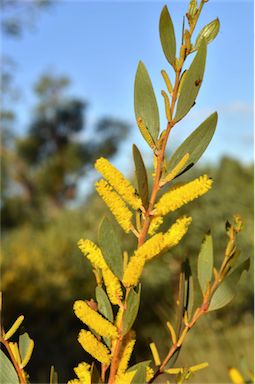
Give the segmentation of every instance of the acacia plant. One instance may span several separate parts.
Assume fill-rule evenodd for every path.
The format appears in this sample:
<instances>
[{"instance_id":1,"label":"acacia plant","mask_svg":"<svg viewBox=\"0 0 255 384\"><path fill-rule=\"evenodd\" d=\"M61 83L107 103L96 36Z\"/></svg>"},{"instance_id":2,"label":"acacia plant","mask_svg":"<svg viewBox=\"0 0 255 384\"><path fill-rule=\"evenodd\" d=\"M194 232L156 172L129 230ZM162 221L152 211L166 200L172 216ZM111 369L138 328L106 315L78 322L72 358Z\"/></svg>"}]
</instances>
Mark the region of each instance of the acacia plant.
<instances>
[{"instance_id":1,"label":"acacia plant","mask_svg":"<svg viewBox=\"0 0 255 384\"><path fill-rule=\"evenodd\" d=\"M105 158L99 158L94 166L103 178L96 182L96 190L108 207L119 225L126 234L132 233L137 238L137 245L130 256L122 247L117 234L108 218L103 218L99 228L97 244L88 239L81 239L78 243L80 250L91 263L96 281L95 298L88 300L77 300L74 304L74 313L85 325L78 335L78 341L86 352L94 358L92 365L82 361L74 370L77 378L70 380L68 384L77 384L106 383L110 384L153 383L158 377L166 382L169 374L171 382L183 383L195 372L208 366L207 362L195 362L193 367L179 367L177 360L179 353L185 342L187 335L203 315L227 305L235 295L236 287L243 271L248 269L249 260L239 261L240 252L236 244L236 237L243 225L239 215L234 216L233 223L226 222L227 241L221 265L216 268L214 264L212 235L208 232L204 237L198 257L197 276L202 294L201 301L196 308L193 304L194 291L192 273L187 259L183 262L179 279L179 291L176 306L176 324L166 323L169 334L169 350L165 356L159 356L155 341L150 344L153 359L145 361L129 366L131 355L135 349L136 335L132 328L138 314L141 291L140 279L146 264L156 257L160 257L177 245L188 231L192 218L187 216L179 217L166 232L159 230L166 216L195 199L205 194L211 189L213 181L208 175L203 175L196 179L188 182L178 182L178 177L189 170L199 159L207 147L214 133L217 122L217 112L211 114L179 147L168 160L166 150L171 131L188 113L194 105L203 80L206 60L207 46L216 36L219 30L219 20L215 19L201 30L194 41L193 35L199 17L206 0L201 0L199 6L196 0L191 0L186 14L187 22L183 21L182 38L178 58L176 54L176 39L173 25L167 6L163 8L160 18L159 27L161 43L165 56L175 75L172 82L165 70L161 71L167 89L161 92L165 106L166 128L161 131L158 107L151 81L143 61L139 62L135 78L134 101L137 124L144 139L150 147L154 161L151 188L148 183L148 174L139 149L133 144L134 163L137 182L137 189ZM19 345L8 341L24 318L20 317L6 334L1 327L1 339L11 360L2 351L1 355L7 374L11 371L14 382L28 382L24 369L32 353L33 342L26 333L21 339ZM188 69L184 70L185 61L190 55L194 56ZM50 382L56 382L56 374L52 368Z\"/></svg>"}]
</instances>

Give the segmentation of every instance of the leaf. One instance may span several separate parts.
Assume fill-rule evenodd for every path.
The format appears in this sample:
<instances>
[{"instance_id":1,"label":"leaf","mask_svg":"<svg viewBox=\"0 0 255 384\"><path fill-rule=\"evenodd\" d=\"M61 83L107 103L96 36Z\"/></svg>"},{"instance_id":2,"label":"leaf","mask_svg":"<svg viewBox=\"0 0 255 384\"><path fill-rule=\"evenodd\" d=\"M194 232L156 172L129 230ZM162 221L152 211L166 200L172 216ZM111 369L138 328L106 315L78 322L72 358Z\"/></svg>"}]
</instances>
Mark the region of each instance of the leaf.
<instances>
[{"instance_id":1,"label":"leaf","mask_svg":"<svg viewBox=\"0 0 255 384\"><path fill-rule=\"evenodd\" d=\"M1 366L0 373L0 383L3 384L19 384L19 381L18 376L13 365L6 355L4 353L1 349L0 352L0 368Z\"/></svg>"},{"instance_id":2,"label":"leaf","mask_svg":"<svg viewBox=\"0 0 255 384\"><path fill-rule=\"evenodd\" d=\"M103 289L103 288L100 287L98 285L96 288L96 300L98 304L98 309L101 314L107 319L111 322L113 322L113 314L111 305L107 295Z\"/></svg>"},{"instance_id":3,"label":"leaf","mask_svg":"<svg viewBox=\"0 0 255 384\"><path fill-rule=\"evenodd\" d=\"M211 281L213 270L213 246L212 237L210 233L209 233L205 235L205 236L202 243L198 258L198 266L197 264L198 272L198 280L203 294L205 293L208 287L208 283Z\"/></svg>"},{"instance_id":4,"label":"leaf","mask_svg":"<svg viewBox=\"0 0 255 384\"><path fill-rule=\"evenodd\" d=\"M142 61L140 61L137 70L135 79L134 94L134 103L136 119L137 121L140 117L147 128L154 141L156 141L159 133L160 125L159 112L157 103L152 84L149 75L145 66Z\"/></svg>"},{"instance_id":5,"label":"leaf","mask_svg":"<svg viewBox=\"0 0 255 384\"><path fill-rule=\"evenodd\" d=\"M51 366L50 373L50 384L58 384L58 374L54 367L55 366Z\"/></svg>"},{"instance_id":6,"label":"leaf","mask_svg":"<svg viewBox=\"0 0 255 384\"><path fill-rule=\"evenodd\" d=\"M136 176L139 194L142 200L143 205L147 210L148 206L148 196L149 192L148 191L148 181L147 172L144 164L143 159L139 150L135 144L133 144L133 155L134 159Z\"/></svg>"},{"instance_id":7,"label":"leaf","mask_svg":"<svg viewBox=\"0 0 255 384\"><path fill-rule=\"evenodd\" d=\"M34 341L29 337L28 333L25 333L19 336L19 349L21 360L21 365L23 369L26 366L30 359L33 351L34 345Z\"/></svg>"},{"instance_id":8,"label":"leaf","mask_svg":"<svg viewBox=\"0 0 255 384\"><path fill-rule=\"evenodd\" d=\"M175 67L176 53L176 41L173 23L172 22L167 6L164 6L161 13L160 17L159 28L161 44L166 58L171 65Z\"/></svg>"},{"instance_id":9,"label":"leaf","mask_svg":"<svg viewBox=\"0 0 255 384\"><path fill-rule=\"evenodd\" d=\"M177 105L176 112L174 119L176 122L182 119L189 111L193 105L195 101L199 91L203 78L206 60L206 55L207 49L206 44L204 38L201 43L197 53L190 67L187 72L187 74L184 79Z\"/></svg>"},{"instance_id":10,"label":"leaf","mask_svg":"<svg viewBox=\"0 0 255 384\"><path fill-rule=\"evenodd\" d=\"M150 363L151 361L149 360L147 361L141 362L136 364L128 369L127 372L133 371L136 370L135 376L133 378L131 382L131 384L137 384L146 383L146 368Z\"/></svg>"},{"instance_id":11,"label":"leaf","mask_svg":"<svg viewBox=\"0 0 255 384\"><path fill-rule=\"evenodd\" d=\"M128 295L127 302L127 308L125 312L124 310L123 321L123 333L124 335L130 330L134 323L138 313L140 303L140 299L141 285L139 285L138 292L137 292L133 289L131 289Z\"/></svg>"},{"instance_id":12,"label":"leaf","mask_svg":"<svg viewBox=\"0 0 255 384\"><path fill-rule=\"evenodd\" d=\"M123 263L122 252L120 246L119 240L111 224L108 219L104 217L99 228L99 244L106 262L109 267L114 274L121 280L123 273Z\"/></svg>"},{"instance_id":13,"label":"leaf","mask_svg":"<svg viewBox=\"0 0 255 384\"><path fill-rule=\"evenodd\" d=\"M211 300L208 311L211 311L219 309L227 305L234 297L238 288L237 285L240 279L242 274L245 270L248 271L250 263L250 259L248 258L240 264L233 272L224 279L220 285L216 290Z\"/></svg>"},{"instance_id":14,"label":"leaf","mask_svg":"<svg viewBox=\"0 0 255 384\"><path fill-rule=\"evenodd\" d=\"M191 135L179 146L170 159L168 164L168 168L171 172L180 161L187 152L190 155L188 160L184 167L176 177L182 174L191 168L200 158L208 146L214 134L216 128L218 116L216 111L208 117L197 129L193 131Z\"/></svg>"},{"instance_id":15,"label":"leaf","mask_svg":"<svg viewBox=\"0 0 255 384\"><path fill-rule=\"evenodd\" d=\"M220 28L220 23L218 18L208 24L200 31L198 35L194 46L192 50L193 51L197 50L199 47L203 39L205 39L206 43L208 44L214 40L218 33Z\"/></svg>"}]
</instances>

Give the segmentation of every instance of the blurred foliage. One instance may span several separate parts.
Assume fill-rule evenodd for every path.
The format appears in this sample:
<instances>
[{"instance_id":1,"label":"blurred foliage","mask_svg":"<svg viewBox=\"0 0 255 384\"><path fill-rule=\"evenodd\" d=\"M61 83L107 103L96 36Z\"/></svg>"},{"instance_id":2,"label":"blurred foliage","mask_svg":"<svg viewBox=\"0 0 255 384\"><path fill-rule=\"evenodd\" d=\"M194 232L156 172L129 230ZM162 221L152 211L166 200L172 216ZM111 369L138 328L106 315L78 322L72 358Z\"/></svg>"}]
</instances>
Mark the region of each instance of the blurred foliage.
<instances>
[{"instance_id":1,"label":"blurred foliage","mask_svg":"<svg viewBox=\"0 0 255 384\"><path fill-rule=\"evenodd\" d=\"M123 121L111 118L101 118L96 122L92 133L87 133L88 129L85 118L88 103L76 98L69 98L67 92L70 81L67 77L48 74L44 74L35 85L35 92L38 98L38 102L35 108L35 112L26 134L21 137L3 141L3 198L1 210L2 216L2 227L6 228L22 224L31 220L37 225L42 225L61 207L76 197L77 185L81 177L87 173L96 158L100 154L110 157L117 151L119 143L127 132L128 124ZM90 140L90 135L94 136L95 140ZM5 138L9 130L5 129Z\"/></svg>"},{"instance_id":2,"label":"blurred foliage","mask_svg":"<svg viewBox=\"0 0 255 384\"><path fill-rule=\"evenodd\" d=\"M26 224L3 234L2 259L2 288L4 293L6 324L21 312L26 314L26 327L37 342L29 370L35 372L34 380L47 381L46 372L52 362L60 373L60 380L64 381L72 371L71 367L79 361L82 352L75 340L79 325L72 314L72 305L74 300L92 297L95 286L91 271L86 260L79 251L76 244L80 237L95 240L99 221L107 211L102 200L93 194L84 205L76 209L63 209L42 228ZM223 223L235 213L240 213L246 226L238 239L243 257L251 256L253 248L253 167L241 165L237 160L226 158L216 167L195 168L189 175L189 179L205 172L215 180L212 190L205 196L178 210L173 220L183 214L190 214L193 219L191 227L181 243L163 258L156 260L146 267L143 277L143 288L141 304L136 330L138 334L137 352L136 359L148 358L148 339L152 334L164 355L168 344L164 327L158 327L158 322L171 318L174 322L173 304L178 288L177 276L182 262L188 255L192 268L195 268L199 248L205 230L211 228L215 246L216 262L222 260L225 244L225 232ZM205 382L212 383L223 377L227 377L228 360L223 356L235 356L236 366L240 357L248 354L252 357L250 333L252 329L253 293L252 267L245 280L241 280L240 291L234 301L224 309L208 315L211 323L205 319L190 338L180 357L188 365L190 361L187 355L192 354L192 363L199 362L205 358L200 355L210 350L209 363L213 364L217 361L217 370L205 370L201 378ZM121 233L123 247L131 252L134 246L133 239ZM197 337L201 330L207 336L202 339ZM222 333L227 328L223 343ZM151 308L151 301L158 304ZM210 329L212 323L216 329Z\"/></svg>"}]
</instances>

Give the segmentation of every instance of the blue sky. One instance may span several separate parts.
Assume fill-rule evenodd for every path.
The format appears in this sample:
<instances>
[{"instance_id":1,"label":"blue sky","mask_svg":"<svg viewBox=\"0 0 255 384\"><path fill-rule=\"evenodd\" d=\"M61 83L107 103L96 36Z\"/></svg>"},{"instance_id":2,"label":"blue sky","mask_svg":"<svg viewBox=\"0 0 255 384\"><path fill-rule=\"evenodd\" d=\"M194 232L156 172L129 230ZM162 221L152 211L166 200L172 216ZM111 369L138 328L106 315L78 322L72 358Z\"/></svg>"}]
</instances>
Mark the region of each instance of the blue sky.
<instances>
[{"instance_id":1,"label":"blue sky","mask_svg":"<svg viewBox=\"0 0 255 384\"><path fill-rule=\"evenodd\" d=\"M162 129L166 126L160 92L164 85L159 71L164 68L173 75L161 49L158 31L158 21L163 4L167 4L176 28L177 37L180 37L182 18L186 11L187 2L178 0L166 2L157 1L120 1L110 2L104 1L60 1L52 8L39 16L34 33L26 32L21 39L4 39L4 52L11 54L18 63L16 82L22 89L22 99L17 103L18 119L18 132L23 132L30 118L36 100L31 90L39 75L48 70L58 74L67 74L72 80L71 94L89 101L90 105L88 119L90 125L100 116L112 116L130 121L134 126L130 134L128 142L122 145L121 155L117 160L123 167L129 160L131 155L131 142L136 142L146 155L148 151L135 126L133 107L133 86L137 64L140 59L144 61L150 74L160 106ZM253 1L228 1L210 0L204 7L200 21L195 31L195 36L203 26L218 16L222 25L217 40L209 45L205 77L196 104L192 111L174 130L168 150L172 150L208 116L217 109L219 116L219 120L216 134L204 156L204 161L216 162L223 154L235 156L244 162L250 162L253 156Z\"/></svg>"}]
</instances>

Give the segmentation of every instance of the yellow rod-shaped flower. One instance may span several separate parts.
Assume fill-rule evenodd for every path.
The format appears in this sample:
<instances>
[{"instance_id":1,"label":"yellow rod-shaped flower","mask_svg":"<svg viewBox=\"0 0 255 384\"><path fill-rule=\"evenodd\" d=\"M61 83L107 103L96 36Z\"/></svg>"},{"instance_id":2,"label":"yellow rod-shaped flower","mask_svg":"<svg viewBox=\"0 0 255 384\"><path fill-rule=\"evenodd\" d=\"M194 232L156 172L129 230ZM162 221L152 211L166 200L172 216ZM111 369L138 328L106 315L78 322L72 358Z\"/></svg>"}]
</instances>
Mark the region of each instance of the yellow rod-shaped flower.
<instances>
[{"instance_id":1,"label":"yellow rod-shaped flower","mask_svg":"<svg viewBox=\"0 0 255 384\"><path fill-rule=\"evenodd\" d=\"M164 239L165 247L168 249L173 247L177 245L181 240L186 233L193 218L189 217L183 216L176 221L164 235Z\"/></svg>"},{"instance_id":2,"label":"yellow rod-shaped flower","mask_svg":"<svg viewBox=\"0 0 255 384\"><path fill-rule=\"evenodd\" d=\"M111 323L103 317L97 312L90 308L88 304L84 301L80 300L76 300L73 307L76 315L79 319L95 331L101 336L109 338L117 338L118 335L116 326Z\"/></svg>"},{"instance_id":3,"label":"yellow rod-shaped flower","mask_svg":"<svg viewBox=\"0 0 255 384\"><path fill-rule=\"evenodd\" d=\"M109 268L102 270L103 277L107 292L109 298L113 305L114 304L118 304L121 299L122 299L123 295L119 279L113 274Z\"/></svg>"},{"instance_id":4,"label":"yellow rod-shaped flower","mask_svg":"<svg viewBox=\"0 0 255 384\"><path fill-rule=\"evenodd\" d=\"M78 246L82 252L88 259L92 264L92 265L102 269L107 269L108 267L105 261L102 253L99 247L90 240L86 240L80 239L78 243Z\"/></svg>"},{"instance_id":5,"label":"yellow rod-shaped flower","mask_svg":"<svg viewBox=\"0 0 255 384\"><path fill-rule=\"evenodd\" d=\"M105 202L115 217L120 226L121 226L127 234L130 230L131 226L132 213L121 198L112 188L106 181L102 179L96 183L96 189L98 193L102 198Z\"/></svg>"},{"instance_id":6,"label":"yellow rod-shaped flower","mask_svg":"<svg viewBox=\"0 0 255 384\"><path fill-rule=\"evenodd\" d=\"M97 338L90 332L85 330L81 330L78 337L78 340L84 349L86 351L93 357L100 362L104 364L109 365L111 360L111 357L110 352L106 346L97 340Z\"/></svg>"},{"instance_id":7,"label":"yellow rod-shaped flower","mask_svg":"<svg viewBox=\"0 0 255 384\"><path fill-rule=\"evenodd\" d=\"M151 221L148 232L150 236L151 235L155 234L155 233L160 226L163 222L163 217L161 216L154 216Z\"/></svg>"},{"instance_id":8,"label":"yellow rod-shaped flower","mask_svg":"<svg viewBox=\"0 0 255 384\"><path fill-rule=\"evenodd\" d=\"M81 380L82 384L91 384L91 374L90 370L91 366L88 364L84 362L80 362L78 366L74 368L74 370L78 378Z\"/></svg>"},{"instance_id":9,"label":"yellow rod-shaped flower","mask_svg":"<svg viewBox=\"0 0 255 384\"><path fill-rule=\"evenodd\" d=\"M163 195L155 206L157 215L165 215L170 212L174 211L182 206L204 194L211 188L212 184L212 180L206 175L204 175L190 182L180 186L176 188L176 186Z\"/></svg>"},{"instance_id":10,"label":"yellow rod-shaped flower","mask_svg":"<svg viewBox=\"0 0 255 384\"><path fill-rule=\"evenodd\" d=\"M123 281L124 286L128 287L137 285L142 273L145 262L145 258L143 257L139 257L136 253L131 257L126 269L124 272Z\"/></svg>"},{"instance_id":11,"label":"yellow rod-shaped flower","mask_svg":"<svg viewBox=\"0 0 255 384\"><path fill-rule=\"evenodd\" d=\"M118 376L117 374L115 382L117 384L131 384L134 377L136 373L136 370L134 370L132 371L126 372Z\"/></svg>"},{"instance_id":12,"label":"yellow rod-shaped flower","mask_svg":"<svg viewBox=\"0 0 255 384\"><path fill-rule=\"evenodd\" d=\"M134 348L135 342L134 338L133 340L129 340L124 348L119 364L117 375L119 375L123 374L126 370L128 366L129 361Z\"/></svg>"},{"instance_id":13,"label":"yellow rod-shaped flower","mask_svg":"<svg viewBox=\"0 0 255 384\"><path fill-rule=\"evenodd\" d=\"M134 187L131 184L124 176L121 172L114 167L107 159L101 157L95 162L95 167L109 183L129 205L133 208L137 210L142 206L142 202L140 198L136 195Z\"/></svg>"}]
</instances>

